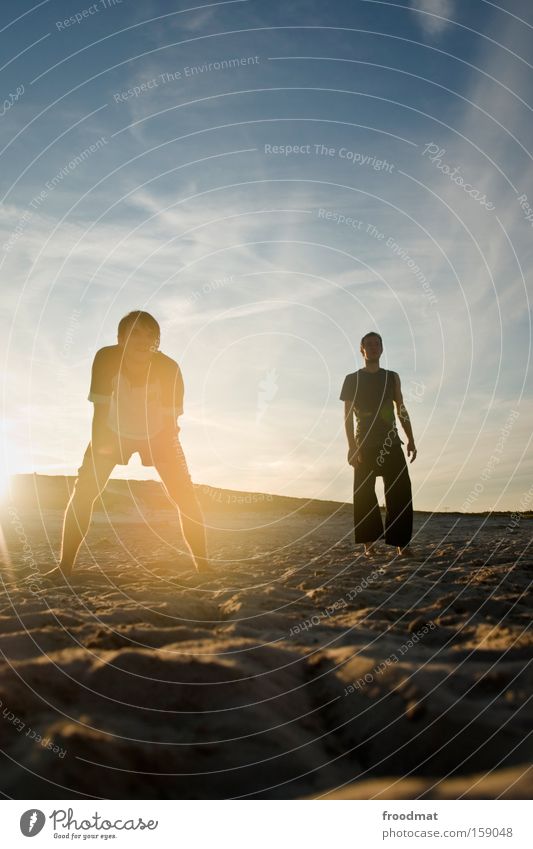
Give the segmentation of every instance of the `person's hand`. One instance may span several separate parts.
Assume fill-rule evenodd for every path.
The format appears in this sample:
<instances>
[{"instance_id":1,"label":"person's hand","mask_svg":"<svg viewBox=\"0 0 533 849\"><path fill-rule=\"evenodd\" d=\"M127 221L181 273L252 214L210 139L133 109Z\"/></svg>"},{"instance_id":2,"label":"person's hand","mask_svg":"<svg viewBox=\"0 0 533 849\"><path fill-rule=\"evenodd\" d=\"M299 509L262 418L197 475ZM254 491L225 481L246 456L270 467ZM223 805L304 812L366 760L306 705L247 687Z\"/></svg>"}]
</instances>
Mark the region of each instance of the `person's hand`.
<instances>
[{"instance_id":1,"label":"person's hand","mask_svg":"<svg viewBox=\"0 0 533 849\"><path fill-rule=\"evenodd\" d=\"M157 438L159 438L163 441L174 441L179 438L180 427L174 417L168 417L165 421L162 430L157 434Z\"/></svg>"},{"instance_id":2,"label":"person's hand","mask_svg":"<svg viewBox=\"0 0 533 849\"><path fill-rule=\"evenodd\" d=\"M354 467L361 462L361 458L359 450L355 447L350 447L348 453L347 459L349 464Z\"/></svg>"},{"instance_id":3,"label":"person's hand","mask_svg":"<svg viewBox=\"0 0 533 849\"><path fill-rule=\"evenodd\" d=\"M110 444L106 444L98 443L94 449L96 454L102 456L109 456L113 455L114 451L114 446Z\"/></svg>"},{"instance_id":4,"label":"person's hand","mask_svg":"<svg viewBox=\"0 0 533 849\"><path fill-rule=\"evenodd\" d=\"M107 436L100 433L92 441L93 452L101 456L109 456L113 455L116 449L116 437L112 436Z\"/></svg>"},{"instance_id":5,"label":"person's hand","mask_svg":"<svg viewBox=\"0 0 533 849\"><path fill-rule=\"evenodd\" d=\"M414 441L409 441L407 445L407 453L408 457L411 457L410 462L411 463L416 459L417 455L417 449L416 449ZM412 453L412 458L411 456Z\"/></svg>"},{"instance_id":6,"label":"person's hand","mask_svg":"<svg viewBox=\"0 0 533 849\"><path fill-rule=\"evenodd\" d=\"M91 441L93 450L96 454L103 456L111 456L116 449L117 437L115 433L110 429L104 421L100 419L93 420Z\"/></svg>"}]
</instances>

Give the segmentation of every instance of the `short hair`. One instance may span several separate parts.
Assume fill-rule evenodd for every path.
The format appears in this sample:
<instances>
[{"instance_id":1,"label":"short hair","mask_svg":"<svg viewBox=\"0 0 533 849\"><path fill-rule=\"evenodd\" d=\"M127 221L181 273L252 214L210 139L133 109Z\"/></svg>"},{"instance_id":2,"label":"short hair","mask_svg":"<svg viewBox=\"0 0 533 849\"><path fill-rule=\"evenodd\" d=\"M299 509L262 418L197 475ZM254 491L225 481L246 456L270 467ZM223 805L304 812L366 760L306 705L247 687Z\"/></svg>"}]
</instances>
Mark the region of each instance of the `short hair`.
<instances>
[{"instance_id":1,"label":"short hair","mask_svg":"<svg viewBox=\"0 0 533 849\"><path fill-rule=\"evenodd\" d=\"M383 346L382 338L380 334L374 331L370 331L363 336L360 343L361 347L364 347L364 343L366 338L370 336L376 336L380 341L382 348Z\"/></svg>"},{"instance_id":2,"label":"short hair","mask_svg":"<svg viewBox=\"0 0 533 849\"><path fill-rule=\"evenodd\" d=\"M139 310L135 310L130 312L121 319L118 325L117 335L119 339L127 335L131 328L137 324L152 332L154 338L159 345L160 337L160 325L152 315L147 312Z\"/></svg>"}]
</instances>

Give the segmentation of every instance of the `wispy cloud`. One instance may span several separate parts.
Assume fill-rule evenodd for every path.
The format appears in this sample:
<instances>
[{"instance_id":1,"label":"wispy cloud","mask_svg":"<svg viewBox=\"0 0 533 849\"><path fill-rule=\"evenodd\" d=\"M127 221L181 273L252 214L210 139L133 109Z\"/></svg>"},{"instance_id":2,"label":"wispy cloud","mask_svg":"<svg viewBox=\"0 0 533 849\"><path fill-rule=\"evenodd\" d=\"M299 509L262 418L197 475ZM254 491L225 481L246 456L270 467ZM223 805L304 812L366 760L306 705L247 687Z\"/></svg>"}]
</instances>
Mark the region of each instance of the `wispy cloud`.
<instances>
[{"instance_id":1,"label":"wispy cloud","mask_svg":"<svg viewBox=\"0 0 533 849\"><path fill-rule=\"evenodd\" d=\"M450 19L453 19L456 6L455 0L411 0L411 7L415 16L417 24L421 27L425 35L431 38L434 38L442 34L445 29L450 26Z\"/></svg>"}]
</instances>

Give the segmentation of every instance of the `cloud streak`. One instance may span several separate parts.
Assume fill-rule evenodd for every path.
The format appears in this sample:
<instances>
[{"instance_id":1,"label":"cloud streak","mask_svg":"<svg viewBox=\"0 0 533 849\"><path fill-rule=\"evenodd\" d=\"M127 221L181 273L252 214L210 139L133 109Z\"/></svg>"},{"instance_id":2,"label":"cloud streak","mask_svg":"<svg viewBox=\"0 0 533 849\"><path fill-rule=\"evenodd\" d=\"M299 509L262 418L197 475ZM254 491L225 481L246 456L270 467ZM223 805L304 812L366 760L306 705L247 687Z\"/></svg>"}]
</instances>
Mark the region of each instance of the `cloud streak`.
<instances>
[{"instance_id":1,"label":"cloud streak","mask_svg":"<svg viewBox=\"0 0 533 849\"><path fill-rule=\"evenodd\" d=\"M410 5L417 23L428 38L433 39L439 37L448 28L453 25L452 23L456 10L456 4L455 0L411 0Z\"/></svg>"}]
</instances>

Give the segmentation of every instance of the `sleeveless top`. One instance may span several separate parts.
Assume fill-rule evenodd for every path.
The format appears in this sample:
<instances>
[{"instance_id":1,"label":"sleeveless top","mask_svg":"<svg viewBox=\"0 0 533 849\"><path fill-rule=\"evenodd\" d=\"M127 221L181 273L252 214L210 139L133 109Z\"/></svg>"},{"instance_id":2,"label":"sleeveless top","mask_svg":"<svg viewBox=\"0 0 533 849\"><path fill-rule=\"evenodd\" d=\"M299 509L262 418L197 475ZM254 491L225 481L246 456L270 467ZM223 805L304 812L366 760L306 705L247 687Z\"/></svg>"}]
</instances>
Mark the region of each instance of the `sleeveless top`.
<instances>
[{"instance_id":1,"label":"sleeveless top","mask_svg":"<svg viewBox=\"0 0 533 849\"><path fill-rule=\"evenodd\" d=\"M374 447L381 447L387 439L387 444L402 444L397 430L393 405L394 397L394 372L380 368L377 372L373 373L362 370L346 375L341 392L340 400L352 402L357 424L356 437L357 444Z\"/></svg>"}]
</instances>

